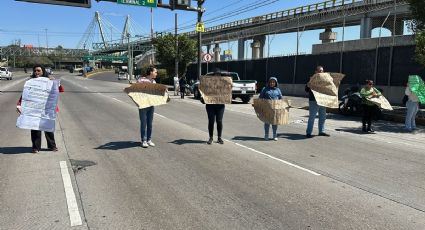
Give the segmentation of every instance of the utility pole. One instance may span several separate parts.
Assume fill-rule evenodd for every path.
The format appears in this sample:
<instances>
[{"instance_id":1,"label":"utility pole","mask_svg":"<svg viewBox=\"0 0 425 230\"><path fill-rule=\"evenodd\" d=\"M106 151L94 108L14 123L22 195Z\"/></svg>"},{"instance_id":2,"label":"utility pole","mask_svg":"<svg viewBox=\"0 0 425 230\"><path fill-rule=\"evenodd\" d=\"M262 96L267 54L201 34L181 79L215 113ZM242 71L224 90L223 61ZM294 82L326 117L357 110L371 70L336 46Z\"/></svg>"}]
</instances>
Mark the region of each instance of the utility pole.
<instances>
[{"instance_id":1,"label":"utility pole","mask_svg":"<svg viewBox=\"0 0 425 230\"><path fill-rule=\"evenodd\" d=\"M48 53L49 49L48 42L47 29L48 31L47 27L45 30L46 41L46 45L47 55Z\"/></svg>"},{"instance_id":2,"label":"utility pole","mask_svg":"<svg viewBox=\"0 0 425 230\"><path fill-rule=\"evenodd\" d=\"M175 75L177 78L178 80L179 74L178 63L179 63L178 59L179 55L179 51L178 36L178 15L179 14L175 13L175 47L176 51L175 62Z\"/></svg>"},{"instance_id":3,"label":"utility pole","mask_svg":"<svg viewBox=\"0 0 425 230\"><path fill-rule=\"evenodd\" d=\"M201 33L203 32L198 31L198 68L197 79L199 79L202 73L201 59L202 45L202 37ZM205 1L206 0L197 0L198 5L198 18L197 22L200 23L202 23L202 16L204 11L202 7L202 6Z\"/></svg>"},{"instance_id":4,"label":"utility pole","mask_svg":"<svg viewBox=\"0 0 425 230\"><path fill-rule=\"evenodd\" d=\"M154 65L155 63L154 45L153 42L154 37L153 32L153 8L150 9L151 17L151 46L152 56L151 61L152 63L150 64Z\"/></svg>"},{"instance_id":5,"label":"utility pole","mask_svg":"<svg viewBox=\"0 0 425 230\"><path fill-rule=\"evenodd\" d=\"M131 83L132 80L132 75L133 71L132 62L132 53L130 43L130 35L131 34L127 33L128 50L128 57L127 72L129 76L128 79Z\"/></svg>"}]
</instances>

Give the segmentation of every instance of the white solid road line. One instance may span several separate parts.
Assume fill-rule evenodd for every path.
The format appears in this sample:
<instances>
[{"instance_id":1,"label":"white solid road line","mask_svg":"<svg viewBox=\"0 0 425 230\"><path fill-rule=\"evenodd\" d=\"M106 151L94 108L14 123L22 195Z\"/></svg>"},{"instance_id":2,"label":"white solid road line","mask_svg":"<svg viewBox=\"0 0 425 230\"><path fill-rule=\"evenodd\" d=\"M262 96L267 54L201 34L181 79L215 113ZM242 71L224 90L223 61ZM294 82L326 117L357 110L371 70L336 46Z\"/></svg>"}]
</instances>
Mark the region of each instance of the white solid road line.
<instances>
[{"instance_id":1,"label":"white solid road line","mask_svg":"<svg viewBox=\"0 0 425 230\"><path fill-rule=\"evenodd\" d=\"M59 161L60 165L63 182L64 186L67 203L70 220L71 226L77 226L82 225L82 222L80 214L78 208L78 203L77 205L75 194L73 189L70 175L68 169L66 161Z\"/></svg>"},{"instance_id":2,"label":"white solid road line","mask_svg":"<svg viewBox=\"0 0 425 230\"><path fill-rule=\"evenodd\" d=\"M228 142L232 143L238 146L252 151L259 154L266 156L271 159L278 161L285 164L307 172L316 176L318 176L322 175L313 171L297 165L284 160L278 158L262 152L257 150L235 142L226 139L222 139ZM173 120L157 113L155 113L155 115L166 119Z\"/></svg>"},{"instance_id":3,"label":"white solid road line","mask_svg":"<svg viewBox=\"0 0 425 230\"><path fill-rule=\"evenodd\" d=\"M318 176L322 175L313 171L302 167L284 160L280 159L270 155L254 149L243 145L235 142L224 139L225 140L231 143L233 143L241 147L252 151L257 153L268 157L274 160L276 160L280 162L296 168L312 174L316 176Z\"/></svg>"}]
</instances>

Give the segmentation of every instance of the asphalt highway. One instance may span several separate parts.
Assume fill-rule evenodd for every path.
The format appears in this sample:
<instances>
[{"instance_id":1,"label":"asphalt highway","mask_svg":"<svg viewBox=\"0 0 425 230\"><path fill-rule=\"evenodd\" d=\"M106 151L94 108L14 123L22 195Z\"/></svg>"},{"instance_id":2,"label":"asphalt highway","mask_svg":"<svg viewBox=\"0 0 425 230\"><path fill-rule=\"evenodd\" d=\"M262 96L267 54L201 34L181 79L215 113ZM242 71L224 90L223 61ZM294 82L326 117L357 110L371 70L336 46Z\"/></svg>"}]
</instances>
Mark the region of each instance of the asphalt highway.
<instances>
[{"instance_id":1,"label":"asphalt highway","mask_svg":"<svg viewBox=\"0 0 425 230\"><path fill-rule=\"evenodd\" d=\"M60 80L66 91L60 95L55 135L59 151L55 152L44 150L36 154L31 153L30 131L16 128L16 102L21 93L27 75L17 76L13 81L0 81L0 213L0 229L416 229L425 229L425 131L423 126L415 133L402 133L402 124L381 121L375 124L376 134L361 134L359 119L329 114L325 125L330 137L316 136L310 139L304 138L308 111L296 108L290 110L290 124L278 128L278 141L264 141L263 123L256 117L251 105L237 103L226 105L223 136L226 143L208 145L206 106L190 97L182 99L174 95L168 104L156 107L153 125L153 141L156 147L140 148L139 116L137 107L123 91L128 83L116 80L116 75L109 73L100 74L87 79L72 73L58 72L54 76ZM317 120L312 134L317 135ZM43 148L47 147L43 136Z\"/></svg>"}]
</instances>

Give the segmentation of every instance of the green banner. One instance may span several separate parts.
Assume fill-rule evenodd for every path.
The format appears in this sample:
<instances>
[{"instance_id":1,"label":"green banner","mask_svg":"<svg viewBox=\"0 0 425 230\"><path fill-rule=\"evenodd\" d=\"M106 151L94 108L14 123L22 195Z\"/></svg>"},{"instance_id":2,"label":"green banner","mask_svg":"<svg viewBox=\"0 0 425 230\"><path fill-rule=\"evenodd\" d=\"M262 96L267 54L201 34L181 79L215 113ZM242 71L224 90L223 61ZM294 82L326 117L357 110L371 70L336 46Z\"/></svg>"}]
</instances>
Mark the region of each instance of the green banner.
<instances>
[{"instance_id":1,"label":"green banner","mask_svg":"<svg viewBox=\"0 0 425 230\"><path fill-rule=\"evenodd\" d=\"M410 90L418 97L421 104L425 104L425 84L421 77L417 75L410 75L409 78L408 82Z\"/></svg>"},{"instance_id":2,"label":"green banner","mask_svg":"<svg viewBox=\"0 0 425 230\"><path fill-rule=\"evenodd\" d=\"M156 8L157 6L157 0L117 0L117 3L121 4L134 5L140 6L151 7Z\"/></svg>"}]
</instances>

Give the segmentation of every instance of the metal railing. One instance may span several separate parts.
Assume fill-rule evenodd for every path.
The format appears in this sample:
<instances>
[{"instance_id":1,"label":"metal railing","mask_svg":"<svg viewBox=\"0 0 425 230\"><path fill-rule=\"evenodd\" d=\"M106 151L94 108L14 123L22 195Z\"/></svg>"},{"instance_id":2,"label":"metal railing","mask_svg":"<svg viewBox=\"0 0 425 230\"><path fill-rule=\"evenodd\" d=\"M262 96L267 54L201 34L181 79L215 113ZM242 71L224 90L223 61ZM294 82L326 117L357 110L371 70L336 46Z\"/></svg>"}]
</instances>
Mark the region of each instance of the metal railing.
<instances>
[{"instance_id":1,"label":"metal railing","mask_svg":"<svg viewBox=\"0 0 425 230\"><path fill-rule=\"evenodd\" d=\"M270 13L265 15L244 19L223 24L211 27L205 28L205 32L211 32L218 31L235 27L248 26L252 26L256 24L277 20L281 20L285 18L291 18L307 14L316 13L325 10L331 9L335 9L351 7L355 7L363 5L375 4L391 2L394 2L394 0L329 0L327 1L308 5L286 10L277 12ZM194 31L190 31L192 32L182 33L191 36L193 36L198 32ZM399 2L401 0L395 0Z\"/></svg>"}]
</instances>

